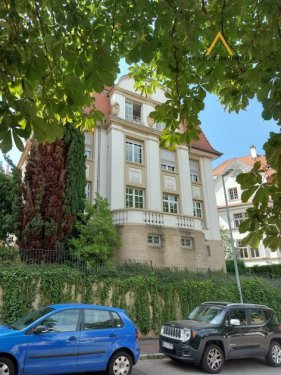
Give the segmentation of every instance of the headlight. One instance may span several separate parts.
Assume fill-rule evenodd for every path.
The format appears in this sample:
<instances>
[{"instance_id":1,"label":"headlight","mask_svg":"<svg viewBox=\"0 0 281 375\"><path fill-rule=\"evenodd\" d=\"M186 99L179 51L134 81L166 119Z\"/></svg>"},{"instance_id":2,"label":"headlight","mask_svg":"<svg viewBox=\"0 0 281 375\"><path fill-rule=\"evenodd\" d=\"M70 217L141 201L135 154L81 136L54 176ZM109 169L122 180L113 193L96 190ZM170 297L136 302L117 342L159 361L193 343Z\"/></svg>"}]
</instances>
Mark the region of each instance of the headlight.
<instances>
[{"instance_id":1,"label":"headlight","mask_svg":"<svg viewBox=\"0 0 281 375\"><path fill-rule=\"evenodd\" d=\"M185 328L181 330L181 340L183 341L187 341L189 340L191 336L191 332L190 329L187 329Z\"/></svg>"},{"instance_id":2,"label":"headlight","mask_svg":"<svg viewBox=\"0 0 281 375\"><path fill-rule=\"evenodd\" d=\"M161 326L161 329L160 334L163 335L164 333L164 326Z\"/></svg>"}]
</instances>

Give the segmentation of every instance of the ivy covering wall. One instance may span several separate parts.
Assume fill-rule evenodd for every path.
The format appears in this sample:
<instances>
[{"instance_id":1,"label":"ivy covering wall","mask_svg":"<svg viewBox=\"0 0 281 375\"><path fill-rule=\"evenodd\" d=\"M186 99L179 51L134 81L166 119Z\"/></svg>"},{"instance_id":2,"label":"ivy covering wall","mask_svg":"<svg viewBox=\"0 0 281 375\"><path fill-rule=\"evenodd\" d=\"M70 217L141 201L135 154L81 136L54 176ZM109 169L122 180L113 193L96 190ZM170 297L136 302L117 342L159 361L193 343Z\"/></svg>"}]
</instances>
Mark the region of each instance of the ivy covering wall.
<instances>
[{"instance_id":1,"label":"ivy covering wall","mask_svg":"<svg viewBox=\"0 0 281 375\"><path fill-rule=\"evenodd\" d=\"M193 274L183 274L171 273L166 277L155 272L144 275L116 275L108 276L88 275L72 268L71 267L30 267L14 269L0 270L0 301L1 309L0 322L11 323L30 309L52 303L71 302L81 302L115 306L125 308L136 323L142 335L151 334L157 334L162 323L169 320L180 319L186 316L195 306L204 301L222 301L239 302L235 279L231 276L220 274L211 274L203 277ZM265 304L273 308L281 322L281 295L280 290L281 280L272 280L249 277L242 277L241 281L244 298L244 302Z\"/></svg>"}]
</instances>

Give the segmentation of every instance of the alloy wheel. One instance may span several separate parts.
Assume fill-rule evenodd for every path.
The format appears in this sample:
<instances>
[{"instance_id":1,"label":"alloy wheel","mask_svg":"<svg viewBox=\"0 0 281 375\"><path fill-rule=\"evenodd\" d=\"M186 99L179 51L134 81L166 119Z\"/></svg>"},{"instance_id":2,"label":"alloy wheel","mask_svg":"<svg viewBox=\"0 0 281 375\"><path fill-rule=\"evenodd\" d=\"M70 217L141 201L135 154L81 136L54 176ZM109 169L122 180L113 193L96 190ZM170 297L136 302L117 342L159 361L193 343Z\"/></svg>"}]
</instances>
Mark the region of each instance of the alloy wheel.
<instances>
[{"instance_id":1,"label":"alloy wheel","mask_svg":"<svg viewBox=\"0 0 281 375\"><path fill-rule=\"evenodd\" d=\"M281 364L281 347L278 345L273 345L272 348L272 357L273 361L277 364Z\"/></svg>"},{"instance_id":2,"label":"alloy wheel","mask_svg":"<svg viewBox=\"0 0 281 375\"><path fill-rule=\"evenodd\" d=\"M222 357L220 351L214 348L208 352L207 359L207 363L209 368L214 371L219 369L222 365Z\"/></svg>"}]
</instances>

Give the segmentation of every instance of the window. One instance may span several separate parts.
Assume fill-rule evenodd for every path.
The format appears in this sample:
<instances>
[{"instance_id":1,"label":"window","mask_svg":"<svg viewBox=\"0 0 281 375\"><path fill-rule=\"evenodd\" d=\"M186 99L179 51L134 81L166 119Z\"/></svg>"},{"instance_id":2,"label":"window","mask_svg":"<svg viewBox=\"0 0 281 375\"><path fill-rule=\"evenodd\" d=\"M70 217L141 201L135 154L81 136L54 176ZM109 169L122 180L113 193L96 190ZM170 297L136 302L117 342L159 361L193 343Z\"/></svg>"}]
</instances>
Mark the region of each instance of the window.
<instances>
[{"instance_id":1,"label":"window","mask_svg":"<svg viewBox=\"0 0 281 375\"><path fill-rule=\"evenodd\" d=\"M174 195L163 194L163 210L164 212L173 213L177 213L178 211L178 197Z\"/></svg>"},{"instance_id":2,"label":"window","mask_svg":"<svg viewBox=\"0 0 281 375\"><path fill-rule=\"evenodd\" d=\"M261 256L259 254L259 249L255 248L252 248L250 249L251 253L251 257L254 258Z\"/></svg>"},{"instance_id":3,"label":"window","mask_svg":"<svg viewBox=\"0 0 281 375\"><path fill-rule=\"evenodd\" d=\"M125 119L131 121L138 123L141 123L141 104L136 103L128 100L126 100L125 105Z\"/></svg>"},{"instance_id":4,"label":"window","mask_svg":"<svg viewBox=\"0 0 281 375\"><path fill-rule=\"evenodd\" d=\"M240 325L247 325L246 310L242 309L234 309L229 312L229 320L234 319L238 319L240 321Z\"/></svg>"},{"instance_id":5,"label":"window","mask_svg":"<svg viewBox=\"0 0 281 375\"><path fill-rule=\"evenodd\" d=\"M188 237L182 237L181 240L181 246L184 248L192 248L193 246L193 242L192 238Z\"/></svg>"},{"instance_id":6,"label":"window","mask_svg":"<svg viewBox=\"0 0 281 375\"><path fill-rule=\"evenodd\" d=\"M72 310L66 310L58 312L52 315L44 320L39 324L41 324L49 328L49 330L57 332L67 332L76 331L77 327L78 320L79 314L79 310L74 309Z\"/></svg>"},{"instance_id":7,"label":"window","mask_svg":"<svg viewBox=\"0 0 281 375\"><path fill-rule=\"evenodd\" d=\"M234 224L235 228L238 228L241 223L245 218L246 217L245 213L234 213L233 216L234 220Z\"/></svg>"},{"instance_id":8,"label":"window","mask_svg":"<svg viewBox=\"0 0 281 375\"><path fill-rule=\"evenodd\" d=\"M160 246L161 244L161 236L157 234L149 234L147 240L148 240L148 244L155 246Z\"/></svg>"},{"instance_id":9,"label":"window","mask_svg":"<svg viewBox=\"0 0 281 375\"><path fill-rule=\"evenodd\" d=\"M159 123L154 123L153 128L159 131L163 131L164 130L166 126L165 123L161 122Z\"/></svg>"},{"instance_id":10,"label":"window","mask_svg":"<svg viewBox=\"0 0 281 375\"><path fill-rule=\"evenodd\" d=\"M203 217L202 208L202 203L198 201L193 201L193 213L195 217L201 218Z\"/></svg>"},{"instance_id":11,"label":"window","mask_svg":"<svg viewBox=\"0 0 281 375\"><path fill-rule=\"evenodd\" d=\"M248 253L248 249L247 246L246 246L240 241L238 241L238 253L240 258L247 258L249 257Z\"/></svg>"},{"instance_id":12,"label":"window","mask_svg":"<svg viewBox=\"0 0 281 375\"><path fill-rule=\"evenodd\" d=\"M176 171L175 170L176 163L175 162L175 152L169 151L165 149L161 149L160 152L161 165L161 169L164 170L172 172Z\"/></svg>"},{"instance_id":13,"label":"window","mask_svg":"<svg viewBox=\"0 0 281 375\"><path fill-rule=\"evenodd\" d=\"M194 160L190 160L189 162L190 166L190 174L191 182L200 182L200 174L199 165L199 161Z\"/></svg>"},{"instance_id":14,"label":"window","mask_svg":"<svg viewBox=\"0 0 281 375\"><path fill-rule=\"evenodd\" d=\"M92 186L91 182L86 182L85 192L85 196L88 202L91 202L91 192Z\"/></svg>"},{"instance_id":15,"label":"window","mask_svg":"<svg viewBox=\"0 0 281 375\"><path fill-rule=\"evenodd\" d=\"M127 140L126 143L126 160L131 162L136 163L142 164L143 162L143 145L140 143L133 141Z\"/></svg>"},{"instance_id":16,"label":"window","mask_svg":"<svg viewBox=\"0 0 281 375\"><path fill-rule=\"evenodd\" d=\"M144 190L140 189L136 189L128 187L126 189L126 208L144 208Z\"/></svg>"},{"instance_id":17,"label":"window","mask_svg":"<svg viewBox=\"0 0 281 375\"><path fill-rule=\"evenodd\" d=\"M249 312L249 319L251 324L253 325L260 324L264 323L266 319L262 310L254 309L250 309Z\"/></svg>"},{"instance_id":18,"label":"window","mask_svg":"<svg viewBox=\"0 0 281 375\"><path fill-rule=\"evenodd\" d=\"M208 256L211 256L211 250L209 245L206 246Z\"/></svg>"},{"instance_id":19,"label":"window","mask_svg":"<svg viewBox=\"0 0 281 375\"><path fill-rule=\"evenodd\" d=\"M119 313L113 312L111 312L113 319L113 323L114 327L118 327L118 328L123 326L124 324L122 320L118 314Z\"/></svg>"},{"instance_id":20,"label":"window","mask_svg":"<svg viewBox=\"0 0 281 375\"><path fill-rule=\"evenodd\" d=\"M234 188L232 188L228 189L229 195L229 199L232 200L238 200L238 192L236 187Z\"/></svg>"},{"instance_id":21,"label":"window","mask_svg":"<svg viewBox=\"0 0 281 375\"><path fill-rule=\"evenodd\" d=\"M85 146L85 155L87 159L91 159L92 157L92 150L91 146Z\"/></svg>"},{"instance_id":22,"label":"window","mask_svg":"<svg viewBox=\"0 0 281 375\"><path fill-rule=\"evenodd\" d=\"M109 311L98 310L92 309L85 309L85 315L84 330L88 330L103 329L112 328L113 326L113 322L110 315Z\"/></svg>"}]
</instances>

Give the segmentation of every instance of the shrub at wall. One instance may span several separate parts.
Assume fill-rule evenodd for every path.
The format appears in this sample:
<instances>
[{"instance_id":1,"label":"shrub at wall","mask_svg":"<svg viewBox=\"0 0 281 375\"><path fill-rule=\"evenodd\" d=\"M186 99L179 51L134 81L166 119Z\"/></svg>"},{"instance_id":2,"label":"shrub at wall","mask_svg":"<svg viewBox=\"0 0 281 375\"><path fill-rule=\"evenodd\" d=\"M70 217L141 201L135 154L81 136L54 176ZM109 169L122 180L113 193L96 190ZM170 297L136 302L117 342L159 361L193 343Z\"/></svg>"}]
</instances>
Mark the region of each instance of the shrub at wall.
<instances>
[{"instance_id":1,"label":"shrub at wall","mask_svg":"<svg viewBox=\"0 0 281 375\"><path fill-rule=\"evenodd\" d=\"M120 275L110 276L87 275L74 269L66 267L53 267L30 267L0 270L0 302L2 306L1 321L10 323L32 308L52 303L69 302L81 302L115 306L125 308L137 324L142 334L153 333L157 334L162 323L169 320L184 318L197 305L204 301L221 301L240 302L234 278L226 275L214 274L202 276L193 274L183 273L174 278L171 272L165 281L155 271L144 275ZM281 321L281 298L280 289L281 281L249 277L242 277L241 282L245 302L265 304L272 307Z\"/></svg>"}]
</instances>

